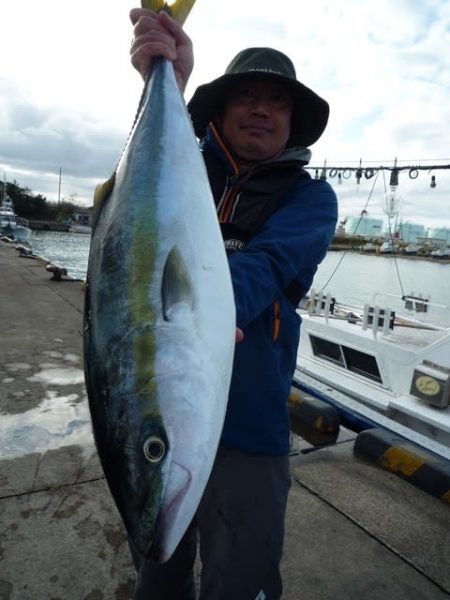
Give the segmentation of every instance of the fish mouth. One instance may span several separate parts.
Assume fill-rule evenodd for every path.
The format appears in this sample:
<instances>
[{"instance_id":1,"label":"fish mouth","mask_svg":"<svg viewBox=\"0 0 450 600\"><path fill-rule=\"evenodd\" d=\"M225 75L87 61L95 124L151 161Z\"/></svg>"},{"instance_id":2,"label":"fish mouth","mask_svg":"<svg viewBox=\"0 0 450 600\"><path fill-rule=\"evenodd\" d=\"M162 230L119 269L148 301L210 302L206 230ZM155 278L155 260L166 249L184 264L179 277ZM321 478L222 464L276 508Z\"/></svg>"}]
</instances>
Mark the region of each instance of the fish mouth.
<instances>
[{"instance_id":1,"label":"fish mouth","mask_svg":"<svg viewBox=\"0 0 450 600\"><path fill-rule=\"evenodd\" d=\"M186 497L192 484L192 476L190 471L182 465L176 462L172 462L170 466L164 497L157 520L155 530L155 535L149 551L151 559L159 563L163 563L168 560L176 548L189 524L194 514L187 516L183 508L183 501Z\"/></svg>"}]
</instances>

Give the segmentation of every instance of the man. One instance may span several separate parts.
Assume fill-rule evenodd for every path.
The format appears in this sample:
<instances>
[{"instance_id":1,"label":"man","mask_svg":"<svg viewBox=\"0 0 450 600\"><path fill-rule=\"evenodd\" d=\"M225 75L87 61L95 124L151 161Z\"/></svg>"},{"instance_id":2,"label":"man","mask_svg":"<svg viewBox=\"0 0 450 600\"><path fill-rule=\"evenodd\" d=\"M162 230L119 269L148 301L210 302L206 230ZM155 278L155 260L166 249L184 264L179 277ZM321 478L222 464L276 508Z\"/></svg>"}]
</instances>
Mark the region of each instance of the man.
<instances>
[{"instance_id":1,"label":"man","mask_svg":"<svg viewBox=\"0 0 450 600\"><path fill-rule=\"evenodd\" d=\"M324 257L335 230L337 211L335 194L326 182L312 179L303 168L311 158L308 147L319 138L326 126L329 109L325 101L297 80L292 62L283 54L270 48L251 48L243 51L234 58L224 75L198 88L188 105L195 131L199 138L228 255L235 297L237 324L244 334L243 340L237 345L227 412L220 446L212 474L194 520L174 555L166 564L158 566L135 557L138 575L135 599L195 599L192 571L199 533L202 568L200 597L205 600L273 600L281 597L282 585L279 571L284 535L284 518L289 487L289 426L287 400L295 367L301 320L295 310L301 297L308 291L318 265ZM179 86L184 89L193 66L192 44L182 29L165 13L157 14L136 8L130 13L135 35L131 50L132 64L145 78L151 68L151 59L161 55L172 61Z\"/></svg>"}]
</instances>

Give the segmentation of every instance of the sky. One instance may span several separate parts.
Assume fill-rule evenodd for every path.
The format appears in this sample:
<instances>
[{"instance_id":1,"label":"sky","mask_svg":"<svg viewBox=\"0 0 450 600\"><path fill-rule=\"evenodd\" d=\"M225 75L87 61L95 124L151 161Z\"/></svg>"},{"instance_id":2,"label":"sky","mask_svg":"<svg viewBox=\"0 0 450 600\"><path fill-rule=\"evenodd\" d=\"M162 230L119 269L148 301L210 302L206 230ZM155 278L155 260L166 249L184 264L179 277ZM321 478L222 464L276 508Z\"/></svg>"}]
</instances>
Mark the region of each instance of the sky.
<instances>
[{"instance_id":1,"label":"sky","mask_svg":"<svg viewBox=\"0 0 450 600\"><path fill-rule=\"evenodd\" d=\"M312 166L365 166L393 166L395 158L399 165L450 165L450 4L449 0L285 0L279 4L269 0L197 0L184 28L194 42L195 67L185 95L188 101L196 87L221 75L236 52L247 46L272 46L288 54L296 65L297 77L329 102L331 109L329 124L322 138L312 146ZM74 3L63 0L3 0L1 13L2 31L0 38L0 175L56 202L59 198L90 206L95 185L109 177L118 160L134 118L143 83L128 59L132 30L128 17L129 9L139 4L134 0L80 0ZM401 172L398 190L401 220L431 226L450 226L450 170L426 170L413 180ZM358 187L354 175L338 186L337 178L329 179L338 196L340 219L359 215L364 208L371 217L383 217L389 174L362 180ZM430 188L432 174L436 179L436 188Z\"/></svg>"}]
</instances>

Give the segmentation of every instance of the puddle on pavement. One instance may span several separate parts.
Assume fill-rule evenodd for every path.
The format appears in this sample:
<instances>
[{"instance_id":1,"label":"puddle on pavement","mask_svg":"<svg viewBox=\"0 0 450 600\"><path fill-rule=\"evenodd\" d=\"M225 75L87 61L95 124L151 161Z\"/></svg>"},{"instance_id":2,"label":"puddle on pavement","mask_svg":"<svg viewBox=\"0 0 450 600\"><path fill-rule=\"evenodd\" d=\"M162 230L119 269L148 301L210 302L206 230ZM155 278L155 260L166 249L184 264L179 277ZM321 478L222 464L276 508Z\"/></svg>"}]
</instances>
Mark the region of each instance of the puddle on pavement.
<instances>
[{"instance_id":1,"label":"puddle on pavement","mask_svg":"<svg viewBox=\"0 0 450 600\"><path fill-rule=\"evenodd\" d=\"M83 370L75 367L60 366L60 365L52 363L42 363L38 366L41 370L32 376L27 378L28 381L41 383L45 385L72 385L84 383L84 375Z\"/></svg>"},{"instance_id":2,"label":"puddle on pavement","mask_svg":"<svg viewBox=\"0 0 450 600\"><path fill-rule=\"evenodd\" d=\"M81 361L81 357L77 356L79 355L69 353L65 353L63 359L68 362L77 363Z\"/></svg>"},{"instance_id":3,"label":"puddle on pavement","mask_svg":"<svg viewBox=\"0 0 450 600\"><path fill-rule=\"evenodd\" d=\"M55 351L52 350L48 351L43 351L43 354L51 358L63 358L63 353L59 351Z\"/></svg>"},{"instance_id":4,"label":"puddle on pavement","mask_svg":"<svg viewBox=\"0 0 450 600\"><path fill-rule=\"evenodd\" d=\"M23 370L28 370L32 368L30 364L19 362L15 363L9 363L5 364L5 368L9 371L11 372L15 372Z\"/></svg>"},{"instance_id":5,"label":"puddle on pavement","mask_svg":"<svg viewBox=\"0 0 450 600\"><path fill-rule=\"evenodd\" d=\"M37 407L25 412L14 414L1 414L0 421L0 455L2 459L10 459L37 452L42 453L52 449L56 449L70 445L76 445L80 446L86 459L94 452L90 415L86 398L78 402L79 394L59 395L57 391L46 390L44 399Z\"/></svg>"},{"instance_id":6,"label":"puddle on pavement","mask_svg":"<svg viewBox=\"0 0 450 600\"><path fill-rule=\"evenodd\" d=\"M80 446L85 457L89 458L94 451L90 415L86 396L80 400L80 393L64 394L60 391L45 389L44 398L38 406L24 412L0 415L0 459L10 459L36 452L40 453L70 445ZM82 369L75 367L74 363L82 360L77 355L53 351L43 352L47 360L63 359L68 364L53 362L43 362L38 365L38 371L30 376L26 377L27 381L48 386L62 386L84 384L84 374ZM13 382L16 374L29 375L27 371L33 368L30 364L17 362L4 365L11 376L4 379L3 383ZM25 397L29 390L14 391L14 397L19 398Z\"/></svg>"}]
</instances>

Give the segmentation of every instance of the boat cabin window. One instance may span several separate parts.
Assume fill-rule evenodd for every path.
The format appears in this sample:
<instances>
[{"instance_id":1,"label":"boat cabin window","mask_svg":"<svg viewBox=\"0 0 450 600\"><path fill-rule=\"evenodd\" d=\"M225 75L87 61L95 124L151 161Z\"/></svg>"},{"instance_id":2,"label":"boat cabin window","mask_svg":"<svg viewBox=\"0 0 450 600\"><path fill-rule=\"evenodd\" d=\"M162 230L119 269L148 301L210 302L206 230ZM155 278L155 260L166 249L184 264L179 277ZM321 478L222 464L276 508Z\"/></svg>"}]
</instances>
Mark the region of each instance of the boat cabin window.
<instances>
[{"instance_id":1,"label":"boat cabin window","mask_svg":"<svg viewBox=\"0 0 450 600\"><path fill-rule=\"evenodd\" d=\"M375 357L357 350L343 346L342 348L344 353L347 369L351 371L369 378L380 383L383 383L381 377Z\"/></svg>"},{"instance_id":2,"label":"boat cabin window","mask_svg":"<svg viewBox=\"0 0 450 600\"><path fill-rule=\"evenodd\" d=\"M313 350L314 355L324 358L340 365L345 366L343 355L341 351L340 345L318 337L310 335L310 338Z\"/></svg>"},{"instance_id":3,"label":"boat cabin window","mask_svg":"<svg viewBox=\"0 0 450 600\"><path fill-rule=\"evenodd\" d=\"M363 376L374 381L383 383L375 356L354 349L316 336L310 335L310 339L314 355L323 358L340 366L345 369Z\"/></svg>"}]
</instances>

